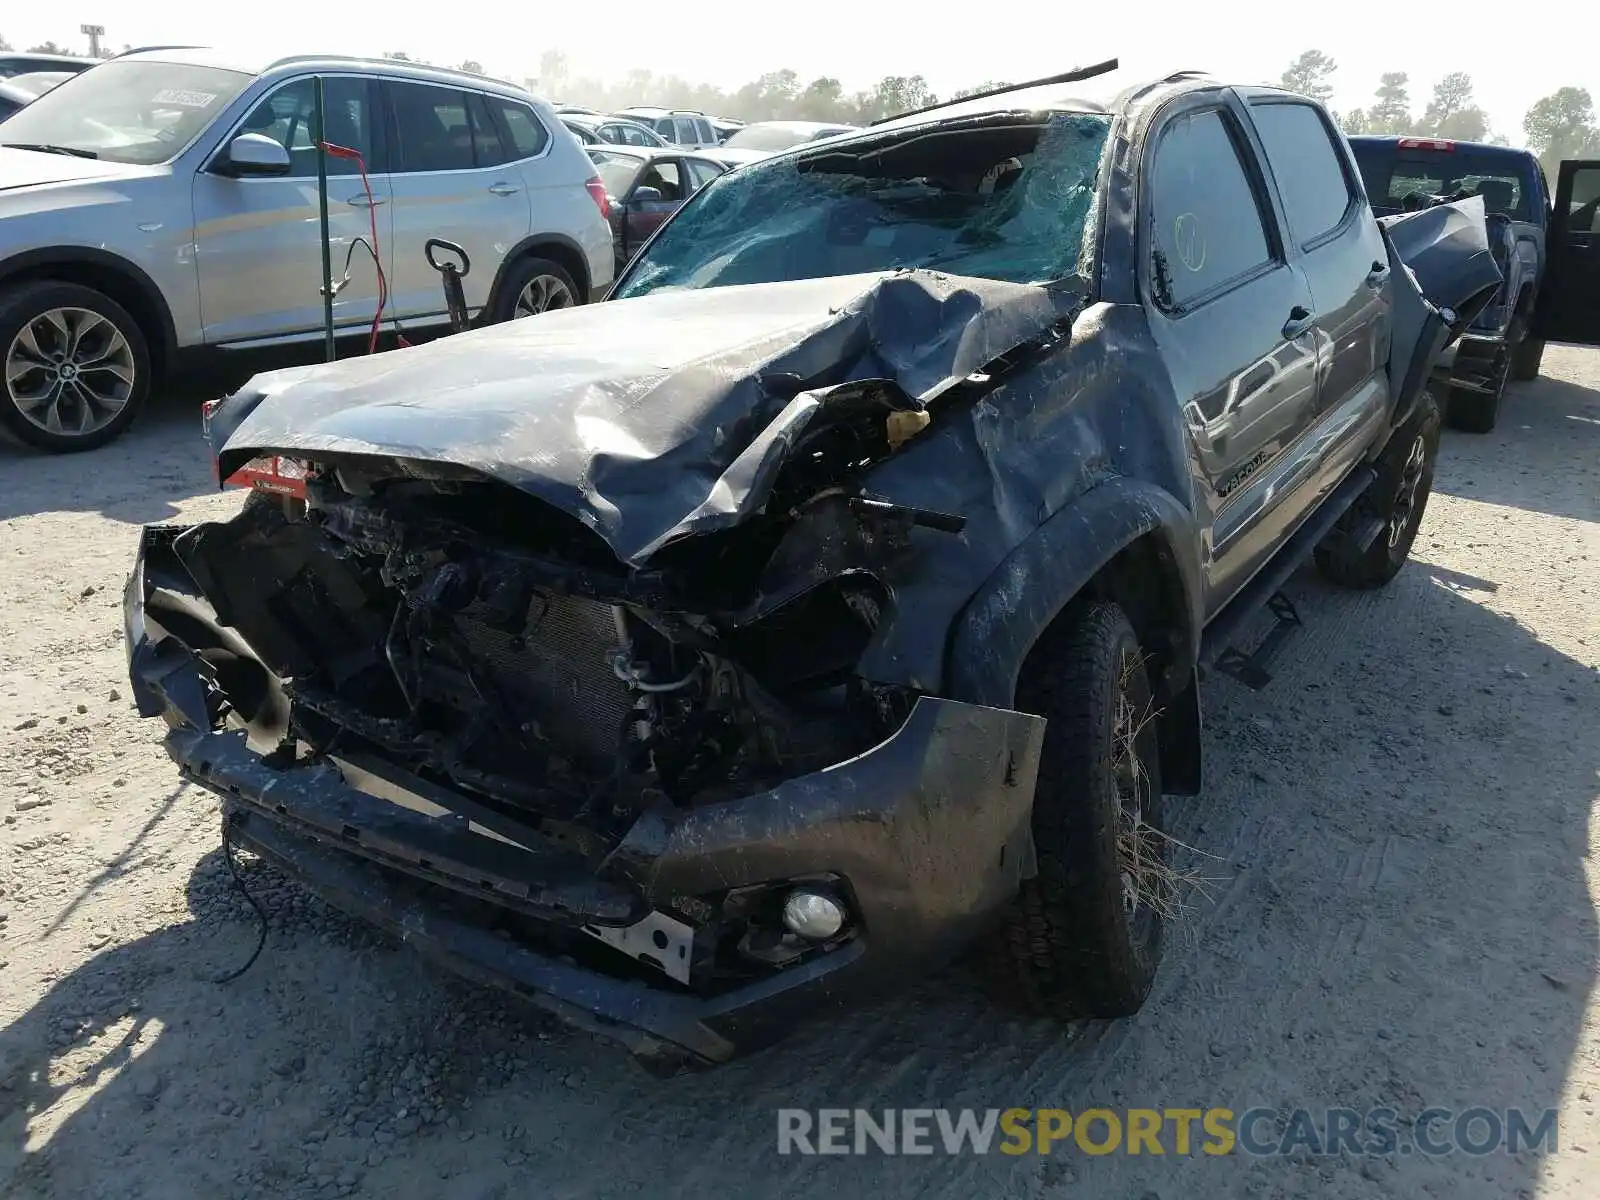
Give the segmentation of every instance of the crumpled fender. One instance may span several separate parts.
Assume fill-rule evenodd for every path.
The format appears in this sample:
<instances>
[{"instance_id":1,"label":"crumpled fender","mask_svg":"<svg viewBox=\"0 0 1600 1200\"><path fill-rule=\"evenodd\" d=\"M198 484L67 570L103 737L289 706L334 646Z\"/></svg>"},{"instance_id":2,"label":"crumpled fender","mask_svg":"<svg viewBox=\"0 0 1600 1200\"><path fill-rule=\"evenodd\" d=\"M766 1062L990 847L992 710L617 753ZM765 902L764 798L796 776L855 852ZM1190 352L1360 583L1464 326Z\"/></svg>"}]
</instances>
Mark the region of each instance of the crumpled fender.
<instances>
[{"instance_id":1,"label":"crumpled fender","mask_svg":"<svg viewBox=\"0 0 1600 1200\"><path fill-rule=\"evenodd\" d=\"M1018 677L1027 654L1049 623L1117 554L1143 536L1154 534L1160 539L1167 588L1176 591L1184 623L1174 639L1169 690L1181 690L1196 661L1202 624L1199 543L1193 532L1194 517L1174 496L1151 484L1117 476L1093 488L1055 514L1013 550L967 604L953 630L947 660L948 695L968 701L1007 709L1012 705Z\"/></svg>"}]
</instances>

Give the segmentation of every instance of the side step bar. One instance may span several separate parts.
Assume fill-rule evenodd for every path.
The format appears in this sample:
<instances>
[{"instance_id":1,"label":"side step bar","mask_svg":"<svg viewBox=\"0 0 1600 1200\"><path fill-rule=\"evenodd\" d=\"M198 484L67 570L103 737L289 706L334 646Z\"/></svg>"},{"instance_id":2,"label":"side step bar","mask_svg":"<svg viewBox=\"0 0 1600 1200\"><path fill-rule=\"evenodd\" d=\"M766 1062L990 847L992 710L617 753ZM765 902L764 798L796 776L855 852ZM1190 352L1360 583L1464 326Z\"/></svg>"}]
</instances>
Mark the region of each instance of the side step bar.
<instances>
[{"instance_id":1,"label":"side step bar","mask_svg":"<svg viewBox=\"0 0 1600 1200\"><path fill-rule=\"evenodd\" d=\"M1272 679L1265 666L1302 622L1293 605L1281 588L1318 545L1328 535L1377 476L1371 467L1362 467L1347 477L1312 516L1305 521L1272 558L1213 619L1202 636L1200 661L1258 691ZM1232 646L1236 637L1264 605L1279 619L1258 648L1247 653ZM1368 521L1348 534L1361 546L1369 546L1382 528L1382 522Z\"/></svg>"}]
</instances>

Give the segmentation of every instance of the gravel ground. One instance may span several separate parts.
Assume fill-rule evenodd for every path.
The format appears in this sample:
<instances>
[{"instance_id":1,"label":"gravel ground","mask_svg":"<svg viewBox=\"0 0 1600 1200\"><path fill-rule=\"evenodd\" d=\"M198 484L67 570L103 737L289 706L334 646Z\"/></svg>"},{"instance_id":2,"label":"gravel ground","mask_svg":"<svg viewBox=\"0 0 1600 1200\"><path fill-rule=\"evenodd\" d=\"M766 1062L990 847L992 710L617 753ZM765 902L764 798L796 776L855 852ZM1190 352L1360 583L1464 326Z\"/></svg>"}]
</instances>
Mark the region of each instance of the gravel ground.
<instances>
[{"instance_id":1,"label":"gravel ground","mask_svg":"<svg viewBox=\"0 0 1600 1200\"><path fill-rule=\"evenodd\" d=\"M1447 435L1434 496L1411 563L1387 591L1340 594L1305 573L1291 585L1308 627L1286 647L1266 692L1208 681L1207 792L1179 808L1178 829L1214 886L1173 941L1152 999L1136 1020L1062 1028L995 1016L960 971L920 984L896 1000L802 1029L781 1047L703 1076L657 1082L612 1048L436 972L254 865L245 874L271 914L271 940L257 965L231 985L208 982L249 955L257 929L219 857L216 803L177 782L154 723L134 717L124 674L119 595L139 523L227 516L241 498L210 491L192 398L161 407L120 443L87 456L47 460L0 444L0 1195L11 1197L292 1197L814 1195L1093 1197L1591 1197L1600 1192L1599 1038L1591 1005L1597 951L1591 830L1600 742L1600 353L1552 347L1541 381L1516 387L1492 436ZM1553 1155L1225 1158L1081 1155L834 1159L776 1154L777 1106L1251 1107L1282 1106L1560 1108L1560 1151Z\"/></svg>"}]
</instances>

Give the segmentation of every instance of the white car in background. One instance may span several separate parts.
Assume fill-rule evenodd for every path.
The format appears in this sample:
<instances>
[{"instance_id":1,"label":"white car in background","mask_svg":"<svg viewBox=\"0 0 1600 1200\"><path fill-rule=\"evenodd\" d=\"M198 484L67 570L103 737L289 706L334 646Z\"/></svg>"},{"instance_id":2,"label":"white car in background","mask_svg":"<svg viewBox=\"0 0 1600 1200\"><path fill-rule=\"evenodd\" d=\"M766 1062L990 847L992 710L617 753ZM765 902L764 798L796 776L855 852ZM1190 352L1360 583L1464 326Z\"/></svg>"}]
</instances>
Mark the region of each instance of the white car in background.
<instances>
[{"instance_id":1,"label":"white car in background","mask_svg":"<svg viewBox=\"0 0 1600 1200\"><path fill-rule=\"evenodd\" d=\"M706 153L730 168L762 159L807 143L858 131L861 127L847 124L803 121L769 121L749 124L732 133L721 145L708 148Z\"/></svg>"},{"instance_id":2,"label":"white car in background","mask_svg":"<svg viewBox=\"0 0 1600 1200\"><path fill-rule=\"evenodd\" d=\"M459 243L472 259L464 287L469 312L491 323L603 296L615 270L606 196L593 164L550 107L518 87L479 76L394 61L307 55L268 61L187 46L136 52L101 63L53 88L0 125L0 424L33 446L57 453L101 446L125 430L153 385L200 351L287 350L321 339L324 316L314 111L315 79L324 81L327 142L362 153L367 176L353 158L328 157L329 234L335 282L350 268L333 306L338 335L368 334L380 317L380 275L367 249L375 225L386 293L381 315L412 328L445 326L448 318L438 276L423 254L434 236Z\"/></svg>"}]
</instances>

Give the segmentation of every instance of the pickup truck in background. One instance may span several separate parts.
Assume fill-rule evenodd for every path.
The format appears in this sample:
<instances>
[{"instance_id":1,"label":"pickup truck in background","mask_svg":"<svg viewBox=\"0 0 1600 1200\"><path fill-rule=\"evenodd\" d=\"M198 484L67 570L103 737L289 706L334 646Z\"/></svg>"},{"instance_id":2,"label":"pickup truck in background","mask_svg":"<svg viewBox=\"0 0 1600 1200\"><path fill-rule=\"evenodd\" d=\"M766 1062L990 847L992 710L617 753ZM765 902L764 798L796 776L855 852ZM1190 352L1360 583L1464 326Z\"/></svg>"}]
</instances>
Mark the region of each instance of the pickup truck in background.
<instances>
[{"instance_id":1,"label":"pickup truck in background","mask_svg":"<svg viewBox=\"0 0 1600 1200\"><path fill-rule=\"evenodd\" d=\"M1593 300L1580 300L1585 283L1584 256L1588 255L1594 217L1593 194L1600 190L1595 163L1563 163L1562 179L1577 200L1554 206L1539 158L1527 150L1450 139L1362 135L1349 138L1372 208L1382 218L1442 202L1480 196L1486 209L1491 249L1505 279L1501 289L1460 338L1441 355L1439 371L1447 380L1447 395L1440 396L1451 426L1482 434L1494 429L1506 381L1536 379L1548 335L1561 340L1584 340L1577 313L1595 311ZM1586 205L1580 243L1572 243L1567 211ZM1553 274L1562 282L1547 289L1546 277Z\"/></svg>"}]
</instances>

